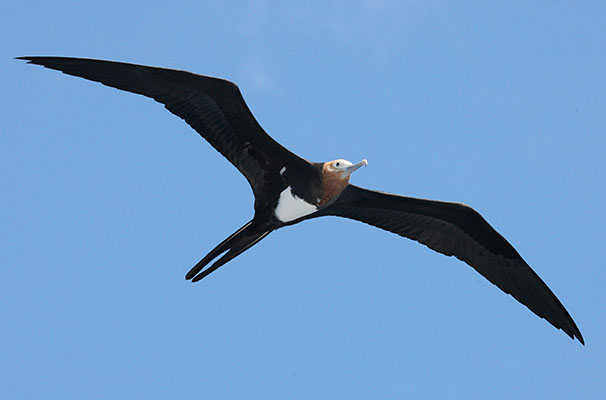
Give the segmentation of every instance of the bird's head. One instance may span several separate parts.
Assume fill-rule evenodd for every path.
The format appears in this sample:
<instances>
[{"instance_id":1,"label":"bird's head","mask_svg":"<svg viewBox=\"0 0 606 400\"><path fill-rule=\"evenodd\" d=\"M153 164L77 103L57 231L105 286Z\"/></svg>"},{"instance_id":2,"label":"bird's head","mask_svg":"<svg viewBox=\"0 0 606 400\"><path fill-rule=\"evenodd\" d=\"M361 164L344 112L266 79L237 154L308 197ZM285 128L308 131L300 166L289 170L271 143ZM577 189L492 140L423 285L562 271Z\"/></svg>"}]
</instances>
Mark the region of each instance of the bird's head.
<instances>
[{"instance_id":1,"label":"bird's head","mask_svg":"<svg viewBox=\"0 0 606 400\"><path fill-rule=\"evenodd\" d=\"M369 163L365 159L355 164L343 159L337 159L323 164L322 171L322 184L321 195L318 199L318 206L325 206L333 202L347 186L349 181L350 175L356 170L363 166L365 166Z\"/></svg>"},{"instance_id":2,"label":"bird's head","mask_svg":"<svg viewBox=\"0 0 606 400\"><path fill-rule=\"evenodd\" d=\"M347 160L339 159L328 162L326 162L323 167L323 173L342 180L349 180L350 175L359 168L363 166L369 165L366 159L354 164Z\"/></svg>"}]
</instances>

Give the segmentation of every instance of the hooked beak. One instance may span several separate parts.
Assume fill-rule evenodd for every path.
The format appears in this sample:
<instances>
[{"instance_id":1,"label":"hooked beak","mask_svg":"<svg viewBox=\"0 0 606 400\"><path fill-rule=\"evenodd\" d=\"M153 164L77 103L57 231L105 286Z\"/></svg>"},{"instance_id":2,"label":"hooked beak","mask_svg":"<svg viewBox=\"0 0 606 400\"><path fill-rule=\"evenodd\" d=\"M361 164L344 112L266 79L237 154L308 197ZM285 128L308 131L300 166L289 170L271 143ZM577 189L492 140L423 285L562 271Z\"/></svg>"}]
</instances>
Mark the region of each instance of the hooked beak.
<instances>
[{"instance_id":1,"label":"hooked beak","mask_svg":"<svg viewBox=\"0 0 606 400\"><path fill-rule=\"evenodd\" d=\"M358 169L363 166L367 166L368 164L367 160L365 159L363 159L363 160L344 169L344 171L348 177L352 173Z\"/></svg>"}]
</instances>

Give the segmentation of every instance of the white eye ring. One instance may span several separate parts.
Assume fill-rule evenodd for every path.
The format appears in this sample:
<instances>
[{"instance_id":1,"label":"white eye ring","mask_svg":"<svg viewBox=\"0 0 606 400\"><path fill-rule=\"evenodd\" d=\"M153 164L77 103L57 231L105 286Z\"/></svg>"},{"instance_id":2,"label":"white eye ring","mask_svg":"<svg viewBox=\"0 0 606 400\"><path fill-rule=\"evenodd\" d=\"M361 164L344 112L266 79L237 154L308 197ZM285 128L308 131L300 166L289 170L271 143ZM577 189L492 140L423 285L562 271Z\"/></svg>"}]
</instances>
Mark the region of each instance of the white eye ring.
<instances>
[{"instance_id":1,"label":"white eye ring","mask_svg":"<svg viewBox=\"0 0 606 400\"><path fill-rule=\"evenodd\" d=\"M340 162L336 162L335 165L335 167L340 167Z\"/></svg>"}]
</instances>

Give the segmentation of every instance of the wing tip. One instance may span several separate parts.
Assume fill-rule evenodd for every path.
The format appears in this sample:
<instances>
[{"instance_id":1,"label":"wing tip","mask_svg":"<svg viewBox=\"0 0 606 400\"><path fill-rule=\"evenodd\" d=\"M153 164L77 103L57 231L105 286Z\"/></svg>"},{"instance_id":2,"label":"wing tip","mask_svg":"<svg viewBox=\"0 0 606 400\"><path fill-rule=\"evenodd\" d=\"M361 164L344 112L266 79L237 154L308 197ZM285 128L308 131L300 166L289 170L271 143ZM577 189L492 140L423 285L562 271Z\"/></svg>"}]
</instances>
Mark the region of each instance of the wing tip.
<instances>
[{"instance_id":1,"label":"wing tip","mask_svg":"<svg viewBox=\"0 0 606 400\"><path fill-rule=\"evenodd\" d=\"M568 334L571 338L573 341L575 338L584 346L585 346L585 342L583 337L580 331L576 325L574 325L574 330L570 333L567 332Z\"/></svg>"},{"instance_id":2,"label":"wing tip","mask_svg":"<svg viewBox=\"0 0 606 400\"><path fill-rule=\"evenodd\" d=\"M45 60L48 61L52 58L57 58L59 57L38 56L18 56L20 57L16 57L13 59L26 61L26 64L40 65L41 66L47 67L46 63L45 65Z\"/></svg>"},{"instance_id":3,"label":"wing tip","mask_svg":"<svg viewBox=\"0 0 606 400\"><path fill-rule=\"evenodd\" d=\"M547 320L551 325L561 330L574 341L575 339L579 341L585 347L585 341L582 334L581 334L580 330L570 315L562 306L563 309L566 313L567 319L567 323L562 323L556 324L549 320ZM541 316L541 318L546 319L545 317Z\"/></svg>"}]
</instances>

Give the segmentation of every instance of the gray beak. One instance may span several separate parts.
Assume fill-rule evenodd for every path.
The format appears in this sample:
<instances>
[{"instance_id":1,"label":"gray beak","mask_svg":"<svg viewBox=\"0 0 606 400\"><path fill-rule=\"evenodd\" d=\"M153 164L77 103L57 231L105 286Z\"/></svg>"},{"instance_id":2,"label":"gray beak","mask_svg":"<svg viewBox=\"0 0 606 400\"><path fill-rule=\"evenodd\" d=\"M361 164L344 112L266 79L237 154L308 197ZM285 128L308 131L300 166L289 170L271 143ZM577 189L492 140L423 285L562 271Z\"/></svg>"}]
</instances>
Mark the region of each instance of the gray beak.
<instances>
[{"instance_id":1,"label":"gray beak","mask_svg":"<svg viewBox=\"0 0 606 400\"><path fill-rule=\"evenodd\" d=\"M344 172L348 175L349 175L358 169L363 166L367 166L368 164L367 160L365 159L363 159L363 160L344 169Z\"/></svg>"}]
</instances>

